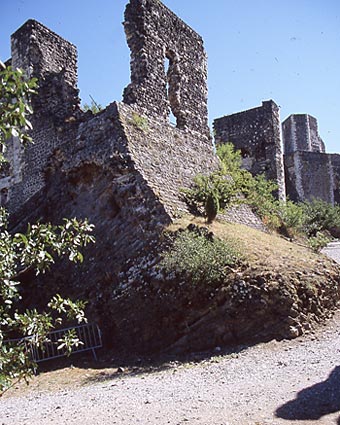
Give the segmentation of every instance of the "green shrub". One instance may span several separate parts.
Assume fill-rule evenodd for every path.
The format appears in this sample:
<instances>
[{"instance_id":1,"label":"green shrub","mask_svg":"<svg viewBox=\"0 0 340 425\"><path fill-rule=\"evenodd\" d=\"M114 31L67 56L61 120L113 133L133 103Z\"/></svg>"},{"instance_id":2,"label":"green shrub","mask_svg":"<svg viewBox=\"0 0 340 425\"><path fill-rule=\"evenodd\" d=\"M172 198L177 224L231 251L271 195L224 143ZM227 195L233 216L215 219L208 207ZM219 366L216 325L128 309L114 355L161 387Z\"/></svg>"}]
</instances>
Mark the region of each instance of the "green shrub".
<instances>
[{"instance_id":1,"label":"green shrub","mask_svg":"<svg viewBox=\"0 0 340 425\"><path fill-rule=\"evenodd\" d=\"M232 179L227 177L219 170L208 175L200 175L195 176L192 188L188 189L182 189L181 191L185 200L193 212L197 214L200 210L200 208L204 208L204 213L207 218L208 222L210 222L215 218L217 213L225 209L235 200L238 193L237 187Z\"/></svg>"},{"instance_id":2,"label":"green shrub","mask_svg":"<svg viewBox=\"0 0 340 425\"><path fill-rule=\"evenodd\" d=\"M323 248L327 246L327 245L331 240L332 239L321 232L317 232L315 236L310 237L308 240L309 247L315 252L320 252Z\"/></svg>"},{"instance_id":3,"label":"green shrub","mask_svg":"<svg viewBox=\"0 0 340 425\"><path fill-rule=\"evenodd\" d=\"M334 206L324 201L315 199L312 201L303 203L302 206L304 210L305 217L305 221L303 225L303 229L307 236L316 236L317 232L320 232L324 230L329 230L333 228L340 228L340 209L339 205Z\"/></svg>"},{"instance_id":4,"label":"green shrub","mask_svg":"<svg viewBox=\"0 0 340 425\"><path fill-rule=\"evenodd\" d=\"M237 264L240 259L240 255L234 244L215 238L209 238L192 231L187 230L178 234L170 250L165 253L160 264L168 273L175 272L182 275L188 279L195 285L200 284L214 285L222 282L227 273L227 267Z\"/></svg>"},{"instance_id":5,"label":"green shrub","mask_svg":"<svg viewBox=\"0 0 340 425\"><path fill-rule=\"evenodd\" d=\"M241 168L242 162L241 152L239 150L235 150L234 146L230 143L226 143L217 147L216 152L221 161L221 171L224 175L228 175L233 181L236 189L237 187L238 194L242 194L246 196L253 185L253 178L250 172Z\"/></svg>"},{"instance_id":6,"label":"green shrub","mask_svg":"<svg viewBox=\"0 0 340 425\"><path fill-rule=\"evenodd\" d=\"M91 100L91 104L89 104L85 103L82 107L83 111L85 112L90 111L94 114L97 114L103 110L103 109L102 105L98 104L92 97Z\"/></svg>"}]
</instances>

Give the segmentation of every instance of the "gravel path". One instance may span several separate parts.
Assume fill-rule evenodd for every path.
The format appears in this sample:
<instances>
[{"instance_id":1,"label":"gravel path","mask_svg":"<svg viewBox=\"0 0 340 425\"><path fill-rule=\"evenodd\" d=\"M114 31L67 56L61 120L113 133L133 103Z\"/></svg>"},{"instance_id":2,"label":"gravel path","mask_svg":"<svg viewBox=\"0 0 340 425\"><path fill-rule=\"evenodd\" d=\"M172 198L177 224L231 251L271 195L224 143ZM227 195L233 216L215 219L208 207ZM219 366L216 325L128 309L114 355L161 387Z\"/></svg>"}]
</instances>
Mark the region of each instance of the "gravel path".
<instances>
[{"instance_id":1,"label":"gravel path","mask_svg":"<svg viewBox=\"0 0 340 425\"><path fill-rule=\"evenodd\" d=\"M340 242L338 241L334 242L332 242L327 245L327 247L322 250L323 253L327 255L334 260L339 263L340 263Z\"/></svg>"},{"instance_id":2,"label":"gravel path","mask_svg":"<svg viewBox=\"0 0 340 425\"><path fill-rule=\"evenodd\" d=\"M137 375L118 375L113 379L76 390L68 390L55 393L41 392L18 398L11 396L0 401L0 425L42 425L55 424L108 425L117 424L180 425L189 424L212 425L276 425L284 424L311 425L316 424L325 425L340 424L340 310L326 325L313 334L290 341L272 342L251 347L237 353L215 357L197 364L175 364L163 371ZM328 248L333 258L340 261L340 244Z\"/></svg>"},{"instance_id":3,"label":"gravel path","mask_svg":"<svg viewBox=\"0 0 340 425\"><path fill-rule=\"evenodd\" d=\"M38 393L19 398L13 397L1 399L0 412L0 424L11 425L80 424L84 425L139 424L163 425L167 424L236 425L315 424L337 424L340 412L340 311L317 333L291 341L272 342L251 347L238 353L216 357L198 364L174 365L167 370L136 376L117 375L116 379L109 380L76 390L71 390L55 393Z\"/></svg>"}]
</instances>

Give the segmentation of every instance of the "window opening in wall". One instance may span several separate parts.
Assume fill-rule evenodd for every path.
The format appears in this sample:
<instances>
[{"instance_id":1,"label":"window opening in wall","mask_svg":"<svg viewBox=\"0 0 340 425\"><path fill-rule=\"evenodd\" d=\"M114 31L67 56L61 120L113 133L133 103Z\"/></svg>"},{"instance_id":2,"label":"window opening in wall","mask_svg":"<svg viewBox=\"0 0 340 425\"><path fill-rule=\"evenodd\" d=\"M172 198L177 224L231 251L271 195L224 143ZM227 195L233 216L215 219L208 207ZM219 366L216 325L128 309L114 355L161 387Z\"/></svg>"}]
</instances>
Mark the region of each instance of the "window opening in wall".
<instances>
[{"instance_id":1,"label":"window opening in wall","mask_svg":"<svg viewBox=\"0 0 340 425\"><path fill-rule=\"evenodd\" d=\"M180 64L180 59L177 53L171 50L167 49L165 52L164 66L167 83L167 98L169 102L170 106L170 119L171 123L174 120L178 128L184 128L186 125L186 120L185 115L182 109L181 100L181 92L182 86Z\"/></svg>"},{"instance_id":2,"label":"window opening in wall","mask_svg":"<svg viewBox=\"0 0 340 425\"><path fill-rule=\"evenodd\" d=\"M168 101L169 99L170 107L170 111L169 118L170 124L177 126L177 120L172 110L171 105L169 98L169 74L170 60L166 55L164 62L164 66L166 78L166 94Z\"/></svg>"}]
</instances>

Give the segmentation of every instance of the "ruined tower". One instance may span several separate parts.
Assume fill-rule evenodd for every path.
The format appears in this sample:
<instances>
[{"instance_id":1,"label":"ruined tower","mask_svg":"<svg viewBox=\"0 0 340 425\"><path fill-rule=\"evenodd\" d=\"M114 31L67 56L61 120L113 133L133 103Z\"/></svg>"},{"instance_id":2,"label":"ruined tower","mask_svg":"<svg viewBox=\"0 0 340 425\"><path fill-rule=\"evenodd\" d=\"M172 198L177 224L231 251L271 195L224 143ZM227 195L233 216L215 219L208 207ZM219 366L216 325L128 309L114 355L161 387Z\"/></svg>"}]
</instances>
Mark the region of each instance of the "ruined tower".
<instances>
[{"instance_id":1,"label":"ruined tower","mask_svg":"<svg viewBox=\"0 0 340 425\"><path fill-rule=\"evenodd\" d=\"M325 153L325 145L318 132L317 119L307 114L292 114L282 123L282 127L285 161L285 172L287 193L292 200L297 201L302 201L316 199L320 199L332 204L340 202L340 194L339 190L340 176L340 155Z\"/></svg>"},{"instance_id":2,"label":"ruined tower","mask_svg":"<svg viewBox=\"0 0 340 425\"><path fill-rule=\"evenodd\" d=\"M0 180L2 188L7 183L8 197L8 207L11 213L16 213L19 209L23 209L26 202L39 195L40 191L45 188L44 170L52 153L66 140L70 138L74 128L72 124L79 111L79 102L77 86L77 52L76 47L36 21L29 20L11 36L11 50L12 56L10 62L13 68L19 68L23 70L26 76L30 78L34 77L38 79L38 94L32 97L32 105L34 113L30 118L33 128L30 134L34 143L23 149L15 138L9 141L10 173L6 180Z\"/></svg>"},{"instance_id":3,"label":"ruined tower","mask_svg":"<svg viewBox=\"0 0 340 425\"><path fill-rule=\"evenodd\" d=\"M141 106L147 115L154 116L168 121L170 112L175 116L178 128L192 130L208 135L207 89L207 59L202 38L178 17L159 1L151 0L131 0L126 9L124 26L129 47L131 51L131 82L124 92L124 102L130 105Z\"/></svg>"},{"instance_id":4,"label":"ruined tower","mask_svg":"<svg viewBox=\"0 0 340 425\"><path fill-rule=\"evenodd\" d=\"M318 132L318 126L316 118L313 117L307 114L291 114L282 124L282 130L284 150L284 154L287 155L296 151L325 152L325 145Z\"/></svg>"},{"instance_id":5,"label":"ruined tower","mask_svg":"<svg viewBox=\"0 0 340 425\"><path fill-rule=\"evenodd\" d=\"M278 197L283 200L285 199L284 169L281 142L281 128L279 107L271 100L262 102L262 106L223 117L215 120L214 125L215 143L218 145L231 142L236 149L241 151L243 163L243 167L255 175L263 173L269 179L276 181L278 185Z\"/></svg>"}]
</instances>

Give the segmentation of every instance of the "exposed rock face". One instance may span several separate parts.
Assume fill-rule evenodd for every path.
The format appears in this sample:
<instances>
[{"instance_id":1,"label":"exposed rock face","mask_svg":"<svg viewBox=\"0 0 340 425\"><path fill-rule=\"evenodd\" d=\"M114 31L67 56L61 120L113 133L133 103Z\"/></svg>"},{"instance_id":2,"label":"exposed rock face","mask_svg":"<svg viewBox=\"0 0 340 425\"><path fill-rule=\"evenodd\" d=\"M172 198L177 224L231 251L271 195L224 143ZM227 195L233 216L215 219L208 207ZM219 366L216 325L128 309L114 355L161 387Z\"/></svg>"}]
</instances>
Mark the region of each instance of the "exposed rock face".
<instances>
[{"instance_id":1,"label":"exposed rock face","mask_svg":"<svg viewBox=\"0 0 340 425\"><path fill-rule=\"evenodd\" d=\"M284 201L286 195L284 179L284 170L282 149L280 115L278 106L271 100L262 103L262 106L220 118L214 121L214 131L216 144L232 143L236 149L240 150L243 160L243 167L249 171L254 175L264 173L267 178L276 181L278 185L278 197Z\"/></svg>"},{"instance_id":2,"label":"exposed rock face","mask_svg":"<svg viewBox=\"0 0 340 425\"><path fill-rule=\"evenodd\" d=\"M175 353L204 350L212 347L230 345L253 341L263 341L273 339L294 338L312 329L314 325L329 316L338 303L340 292L338 268L329 261L322 259L307 270L298 270L293 266L288 273L286 269L281 272L251 265L232 270L224 280L213 285L205 284L193 285L191 281L182 276L168 276L163 274L158 267L154 256L145 256L140 267L130 269L127 273L129 284L117 286L113 294L115 308L111 315L117 325L114 331L115 339L120 347L129 347L132 352L146 353L164 351ZM211 238L211 233L207 234L205 228L195 228L191 225L191 231L198 232ZM134 313L125 315L126 310ZM124 320L119 319L124 316Z\"/></svg>"}]
</instances>

